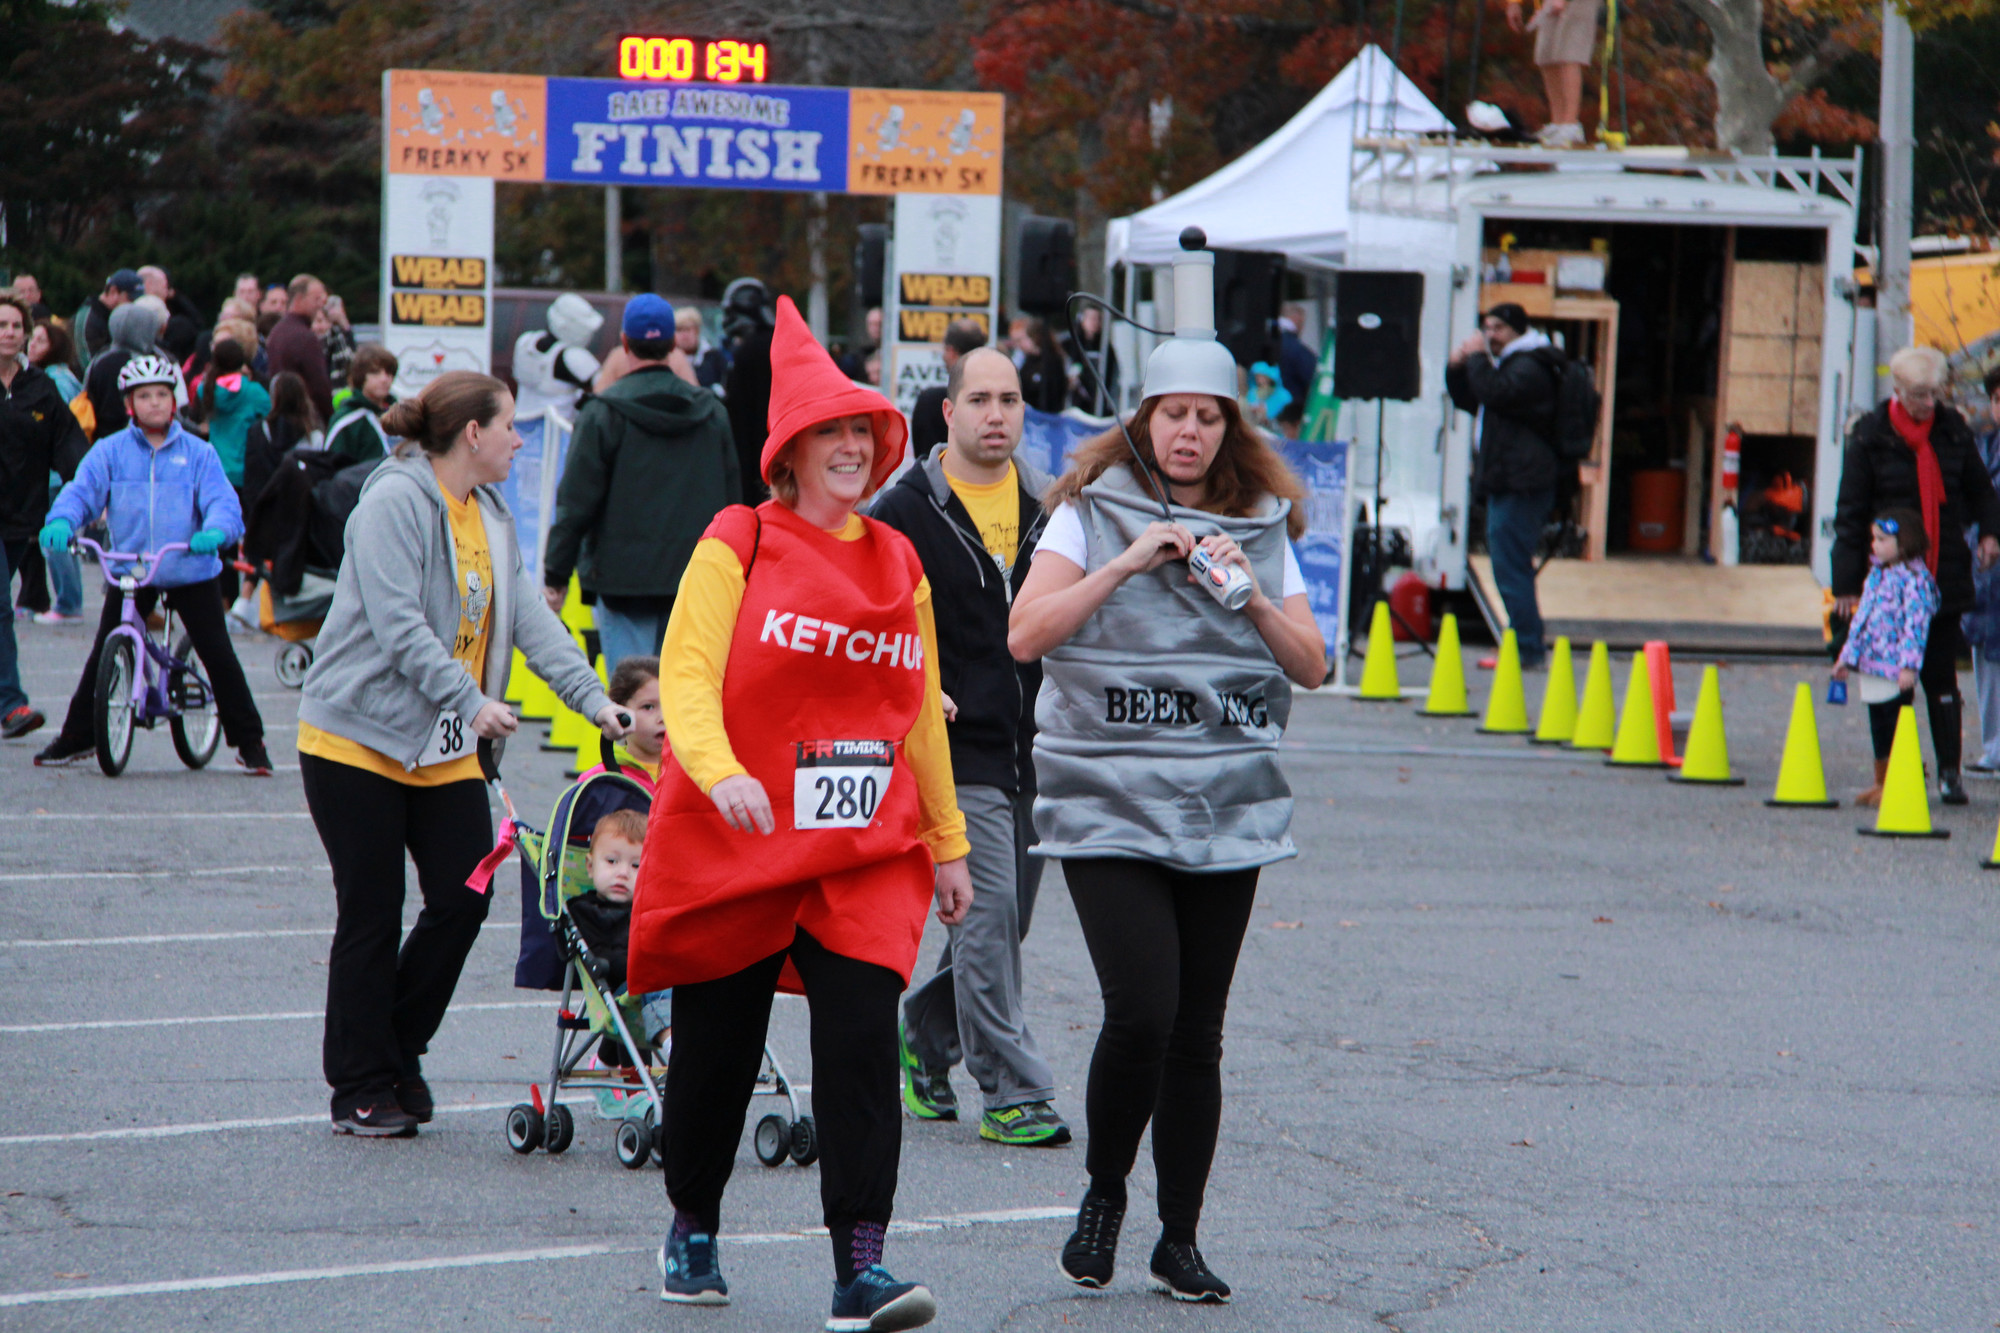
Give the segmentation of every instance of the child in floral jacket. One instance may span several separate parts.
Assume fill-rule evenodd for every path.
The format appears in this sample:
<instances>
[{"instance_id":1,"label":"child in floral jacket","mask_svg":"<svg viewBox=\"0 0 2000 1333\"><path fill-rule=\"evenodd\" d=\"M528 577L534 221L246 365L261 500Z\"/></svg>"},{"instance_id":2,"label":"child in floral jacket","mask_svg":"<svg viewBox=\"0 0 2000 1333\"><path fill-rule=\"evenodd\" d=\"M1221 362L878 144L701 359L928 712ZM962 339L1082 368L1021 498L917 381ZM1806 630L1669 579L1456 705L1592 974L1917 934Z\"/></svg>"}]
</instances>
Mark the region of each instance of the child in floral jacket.
<instances>
[{"instance_id":1,"label":"child in floral jacket","mask_svg":"<svg viewBox=\"0 0 2000 1333\"><path fill-rule=\"evenodd\" d=\"M1875 763L1875 786L1855 798L1858 805L1875 806L1880 800L1900 709L1912 704L1932 619L1940 608L1940 591L1925 561L1928 542L1921 518L1914 511L1895 509L1878 516L1871 531L1871 568L1833 674L1835 679L1845 681L1851 671L1861 673L1861 696L1868 704Z\"/></svg>"}]
</instances>

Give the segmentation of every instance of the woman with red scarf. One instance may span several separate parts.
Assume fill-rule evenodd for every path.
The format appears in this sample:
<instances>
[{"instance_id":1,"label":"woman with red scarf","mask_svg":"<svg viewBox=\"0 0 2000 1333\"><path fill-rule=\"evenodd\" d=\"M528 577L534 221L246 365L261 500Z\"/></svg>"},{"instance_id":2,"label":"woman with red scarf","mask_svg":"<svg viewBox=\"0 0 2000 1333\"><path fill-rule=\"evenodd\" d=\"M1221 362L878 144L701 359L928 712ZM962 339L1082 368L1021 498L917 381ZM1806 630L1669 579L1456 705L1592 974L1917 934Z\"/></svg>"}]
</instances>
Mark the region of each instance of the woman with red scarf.
<instances>
[{"instance_id":1,"label":"woman with red scarf","mask_svg":"<svg viewBox=\"0 0 2000 1333\"><path fill-rule=\"evenodd\" d=\"M728 1301L715 1249L721 1209L763 1048L774 988L804 993L810 1004L815 1116L823 1146L821 1189L836 1277L829 1329L908 1329L930 1321L937 1307L926 1288L894 1279L881 1264L900 1154L898 1009L934 894L941 922L958 924L971 902L964 820L956 804L939 684L931 594L915 551L897 531L855 512L902 461L909 431L902 417L880 393L850 383L811 336L790 299L780 298L772 352L773 384L761 470L774 499L721 512L697 547L675 598L661 656L661 692L671 754L661 771L632 915L628 984L635 992L673 988L673 1050L665 1083L665 1184L675 1217L660 1253L662 1300L699 1305Z\"/></svg>"},{"instance_id":2,"label":"woman with red scarf","mask_svg":"<svg viewBox=\"0 0 2000 1333\"><path fill-rule=\"evenodd\" d=\"M1975 523L1980 533L1977 555L1982 570L2000 560L2000 502L1965 418L1947 402L1947 359L1932 347L1913 347L1897 352L1889 361L1893 386L1891 398L1855 424L1846 447L1837 500L1831 570L1837 613L1851 618L1869 570L1870 525L1885 509L1906 507L1920 514L1929 543L1928 562L1939 587L1942 607L1933 619L1919 676L1926 695L1943 804L1967 804L1960 770L1962 697L1956 675L1957 658L1965 652L1959 617L1973 608L1972 552L1965 533ZM1876 787L1887 773L1885 760L1877 762Z\"/></svg>"}]
</instances>

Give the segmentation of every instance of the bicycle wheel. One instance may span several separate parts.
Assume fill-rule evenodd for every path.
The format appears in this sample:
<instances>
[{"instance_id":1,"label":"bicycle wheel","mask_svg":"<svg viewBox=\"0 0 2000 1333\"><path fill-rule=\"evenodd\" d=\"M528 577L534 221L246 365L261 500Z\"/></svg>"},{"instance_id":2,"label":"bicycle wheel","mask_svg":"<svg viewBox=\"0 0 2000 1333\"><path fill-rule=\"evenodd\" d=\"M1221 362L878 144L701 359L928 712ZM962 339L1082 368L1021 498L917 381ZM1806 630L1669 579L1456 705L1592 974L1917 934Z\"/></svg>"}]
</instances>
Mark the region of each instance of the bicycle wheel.
<instances>
[{"instance_id":1,"label":"bicycle wheel","mask_svg":"<svg viewBox=\"0 0 2000 1333\"><path fill-rule=\"evenodd\" d=\"M217 750L220 736L220 724L212 690L196 668L194 652L189 636L184 631L175 636L172 655L186 666L176 683L174 703L177 710L170 719L170 731L175 749L182 762L190 769L200 769L208 763Z\"/></svg>"},{"instance_id":2,"label":"bicycle wheel","mask_svg":"<svg viewBox=\"0 0 2000 1333\"><path fill-rule=\"evenodd\" d=\"M100 661L93 708L96 749L100 767L107 776L118 776L126 767L132 747L135 720L132 694L136 665L132 640L119 635L106 643Z\"/></svg>"}]
</instances>

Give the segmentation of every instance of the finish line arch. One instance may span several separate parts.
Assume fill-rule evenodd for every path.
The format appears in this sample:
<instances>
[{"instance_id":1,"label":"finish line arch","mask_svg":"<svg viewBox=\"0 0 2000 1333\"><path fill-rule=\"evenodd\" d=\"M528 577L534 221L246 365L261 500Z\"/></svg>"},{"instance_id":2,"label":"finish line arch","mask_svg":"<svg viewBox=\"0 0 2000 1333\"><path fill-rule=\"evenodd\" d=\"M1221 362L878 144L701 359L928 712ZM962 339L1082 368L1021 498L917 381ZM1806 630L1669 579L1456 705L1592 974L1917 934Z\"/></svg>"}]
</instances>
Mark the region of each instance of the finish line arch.
<instances>
[{"instance_id":1,"label":"finish line arch","mask_svg":"<svg viewBox=\"0 0 2000 1333\"><path fill-rule=\"evenodd\" d=\"M490 370L496 181L894 196L892 241L884 281L884 384L906 411L923 386L943 382L942 333L951 318L968 315L993 328L999 288L1005 99L1000 93L684 83L390 69L383 74L383 189L380 306L385 343L401 365L394 392L408 397L447 369Z\"/></svg>"}]
</instances>

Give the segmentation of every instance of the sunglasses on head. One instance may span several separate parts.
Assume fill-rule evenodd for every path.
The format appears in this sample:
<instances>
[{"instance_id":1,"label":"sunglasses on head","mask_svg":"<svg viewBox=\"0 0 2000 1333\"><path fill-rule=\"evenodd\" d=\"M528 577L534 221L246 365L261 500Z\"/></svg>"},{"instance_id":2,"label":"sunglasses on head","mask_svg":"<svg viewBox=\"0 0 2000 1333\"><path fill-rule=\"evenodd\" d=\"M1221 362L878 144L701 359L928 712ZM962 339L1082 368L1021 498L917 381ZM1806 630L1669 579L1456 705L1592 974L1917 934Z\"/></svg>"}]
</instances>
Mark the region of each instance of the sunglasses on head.
<instances>
[{"instance_id":1,"label":"sunglasses on head","mask_svg":"<svg viewBox=\"0 0 2000 1333\"><path fill-rule=\"evenodd\" d=\"M1877 526L1885 535L1895 536L1899 535L1899 522L1892 518L1882 518L1875 521Z\"/></svg>"}]
</instances>

